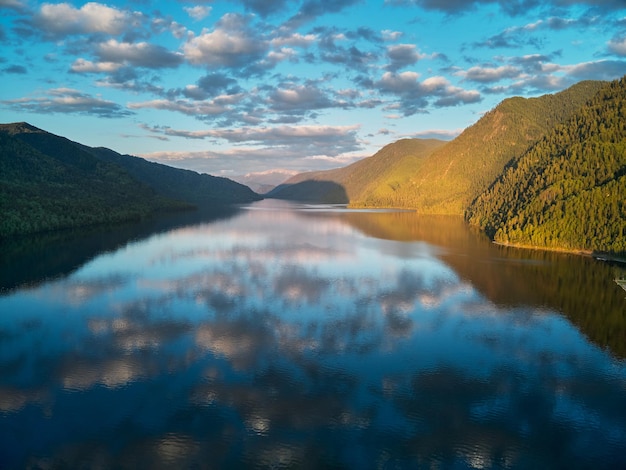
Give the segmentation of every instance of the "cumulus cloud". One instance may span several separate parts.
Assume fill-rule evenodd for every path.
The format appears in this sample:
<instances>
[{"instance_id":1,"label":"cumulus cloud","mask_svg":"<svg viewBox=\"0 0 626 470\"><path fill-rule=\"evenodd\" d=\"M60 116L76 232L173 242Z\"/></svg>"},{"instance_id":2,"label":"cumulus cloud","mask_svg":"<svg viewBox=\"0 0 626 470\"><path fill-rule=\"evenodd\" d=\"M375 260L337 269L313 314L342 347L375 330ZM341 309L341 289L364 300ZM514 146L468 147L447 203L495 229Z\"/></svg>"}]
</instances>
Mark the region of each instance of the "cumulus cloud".
<instances>
[{"instance_id":1,"label":"cumulus cloud","mask_svg":"<svg viewBox=\"0 0 626 470\"><path fill-rule=\"evenodd\" d=\"M592 61L562 67L568 75L578 80L592 79L597 80L613 80L617 77L626 75L626 61L618 60L601 60L597 61Z\"/></svg>"},{"instance_id":2,"label":"cumulus cloud","mask_svg":"<svg viewBox=\"0 0 626 470\"><path fill-rule=\"evenodd\" d=\"M420 53L414 44L400 44L396 45L391 45L387 47L387 56L390 62L386 69L393 72L410 65L414 65L418 60L422 59L426 56Z\"/></svg>"},{"instance_id":3,"label":"cumulus cloud","mask_svg":"<svg viewBox=\"0 0 626 470\"><path fill-rule=\"evenodd\" d=\"M135 23L136 19L134 14L94 2L88 2L79 9L68 3L51 4L47 3L43 4L40 9L34 16L32 22L46 36L56 38L76 34L105 33L115 35L122 34Z\"/></svg>"},{"instance_id":4,"label":"cumulus cloud","mask_svg":"<svg viewBox=\"0 0 626 470\"><path fill-rule=\"evenodd\" d=\"M621 56L626 56L626 36L621 37L616 37L612 39L608 42L608 48L611 53Z\"/></svg>"},{"instance_id":5,"label":"cumulus cloud","mask_svg":"<svg viewBox=\"0 0 626 470\"><path fill-rule=\"evenodd\" d=\"M290 85L277 87L269 95L268 100L268 104L271 110L279 112L284 111L299 114L304 114L312 110L328 108L335 106L335 102L329 98L325 92L312 83L308 83L305 85Z\"/></svg>"},{"instance_id":6,"label":"cumulus cloud","mask_svg":"<svg viewBox=\"0 0 626 470\"><path fill-rule=\"evenodd\" d=\"M357 46L358 41L362 39L369 42L379 43L379 38L374 33L364 28L354 31L340 31L336 28L316 28L315 32L319 36L318 47L320 52L319 59L328 63L360 71L365 71L375 65L379 57L378 51L369 51Z\"/></svg>"},{"instance_id":7,"label":"cumulus cloud","mask_svg":"<svg viewBox=\"0 0 626 470\"><path fill-rule=\"evenodd\" d=\"M535 34L544 30L558 31L573 28L587 28L601 22L600 16L584 15L578 18L566 18L553 16L520 26L512 26L496 34L491 36L484 41L475 43L476 46L491 48L518 48L529 45L541 48L543 39Z\"/></svg>"},{"instance_id":8,"label":"cumulus cloud","mask_svg":"<svg viewBox=\"0 0 626 470\"><path fill-rule=\"evenodd\" d=\"M385 72L380 80L371 84L382 93L398 96L399 101L387 109L399 108L407 116L420 112L425 112L430 103L437 107L445 107L478 102L482 98L477 90L466 90L454 86L445 78L440 76L430 77L420 82L418 73L410 71L399 73Z\"/></svg>"},{"instance_id":9,"label":"cumulus cloud","mask_svg":"<svg viewBox=\"0 0 626 470\"><path fill-rule=\"evenodd\" d=\"M141 102L134 102L128 103L128 108L133 110L144 109L152 109L165 110L177 112L202 119L208 116L215 116L220 115L228 111L228 105L237 98L229 97L218 97L208 101L192 101L180 99L178 100L162 99L158 99Z\"/></svg>"},{"instance_id":10,"label":"cumulus cloud","mask_svg":"<svg viewBox=\"0 0 626 470\"><path fill-rule=\"evenodd\" d=\"M81 58L75 60L70 69L73 73L110 73L115 71L122 67L122 64L113 62L94 62Z\"/></svg>"},{"instance_id":11,"label":"cumulus cloud","mask_svg":"<svg viewBox=\"0 0 626 470\"><path fill-rule=\"evenodd\" d=\"M0 0L0 8L5 8L17 10L22 10L26 8L26 6L24 2L19 0Z\"/></svg>"},{"instance_id":12,"label":"cumulus cloud","mask_svg":"<svg viewBox=\"0 0 626 470\"><path fill-rule=\"evenodd\" d=\"M20 112L46 113L59 113L89 115L108 118L112 118L128 116L132 113L114 102L95 97L81 91L69 88L56 88L49 90L41 96L33 96L10 100L4 100L1 103L10 108Z\"/></svg>"},{"instance_id":13,"label":"cumulus cloud","mask_svg":"<svg viewBox=\"0 0 626 470\"><path fill-rule=\"evenodd\" d=\"M264 18L279 12L284 11L287 5L288 0L240 0L246 9L255 13Z\"/></svg>"},{"instance_id":14,"label":"cumulus cloud","mask_svg":"<svg viewBox=\"0 0 626 470\"><path fill-rule=\"evenodd\" d=\"M270 41L272 46L279 47L284 47L284 46L305 48L310 46L318 40L318 36L315 34L308 34L304 35L299 33L292 33L290 34L278 34Z\"/></svg>"},{"instance_id":15,"label":"cumulus cloud","mask_svg":"<svg viewBox=\"0 0 626 470\"><path fill-rule=\"evenodd\" d=\"M183 54L172 52L161 46L143 42L135 43L119 42L115 39L111 39L98 45L95 52L102 62L125 64L129 64L134 66L150 68L168 68L175 67L181 64L183 60Z\"/></svg>"},{"instance_id":16,"label":"cumulus cloud","mask_svg":"<svg viewBox=\"0 0 626 470\"><path fill-rule=\"evenodd\" d=\"M184 7L184 9L191 18L198 21L208 17L212 10L212 7L204 5L197 5L192 7Z\"/></svg>"},{"instance_id":17,"label":"cumulus cloud","mask_svg":"<svg viewBox=\"0 0 626 470\"><path fill-rule=\"evenodd\" d=\"M497 67L480 67L478 66L472 67L465 71L457 73L462 76L467 80L482 83L487 83L496 82L505 79L513 79L519 77L521 73L519 69L510 65L505 65Z\"/></svg>"},{"instance_id":18,"label":"cumulus cloud","mask_svg":"<svg viewBox=\"0 0 626 470\"><path fill-rule=\"evenodd\" d=\"M245 67L262 59L268 51L270 42L249 27L249 19L238 14L230 13L223 16L212 31L204 29L200 35L192 37L183 47L185 56L190 63L197 65L204 65L210 67Z\"/></svg>"},{"instance_id":19,"label":"cumulus cloud","mask_svg":"<svg viewBox=\"0 0 626 470\"><path fill-rule=\"evenodd\" d=\"M523 14L538 7L549 8L557 8L566 7L574 5L585 5L598 11L617 10L624 8L623 0L551 0L543 2L536 0L387 0L387 3L402 5L413 5L428 10L435 10L450 15L463 14L475 10L481 6L497 4L502 11L512 16Z\"/></svg>"},{"instance_id":20,"label":"cumulus cloud","mask_svg":"<svg viewBox=\"0 0 626 470\"><path fill-rule=\"evenodd\" d=\"M244 127L233 129L210 129L199 131L175 130L168 127L156 127L150 128L151 131L160 133L170 136L198 139L211 138L222 139L232 143L250 142L254 143L284 145L292 143L296 138L300 143L307 142L312 143L323 141L331 141L336 142L343 139L347 136L352 139L359 128L357 125L341 126L308 125L292 126L284 125L271 127Z\"/></svg>"},{"instance_id":21,"label":"cumulus cloud","mask_svg":"<svg viewBox=\"0 0 626 470\"><path fill-rule=\"evenodd\" d=\"M359 2L361 0L335 0L331 2L320 0L304 0L297 14L296 14L290 18L286 25L289 28L294 28L313 21L317 18L324 15L339 12Z\"/></svg>"},{"instance_id":22,"label":"cumulus cloud","mask_svg":"<svg viewBox=\"0 0 626 470\"><path fill-rule=\"evenodd\" d=\"M215 72L208 74L200 78L196 85L189 85L182 90L183 95L189 98L197 100L204 100L210 97L214 97L220 94L234 95L242 92L242 90L235 79L224 74Z\"/></svg>"}]
</instances>

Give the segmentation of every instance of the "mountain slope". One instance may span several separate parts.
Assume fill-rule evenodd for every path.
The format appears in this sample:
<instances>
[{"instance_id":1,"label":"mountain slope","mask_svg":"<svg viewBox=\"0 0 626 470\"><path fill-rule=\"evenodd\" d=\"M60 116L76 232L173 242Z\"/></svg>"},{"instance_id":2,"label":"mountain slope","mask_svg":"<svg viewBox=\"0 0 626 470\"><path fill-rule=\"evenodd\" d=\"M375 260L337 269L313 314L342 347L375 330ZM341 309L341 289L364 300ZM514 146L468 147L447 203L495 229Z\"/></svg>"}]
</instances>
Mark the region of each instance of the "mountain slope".
<instances>
[{"instance_id":1,"label":"mountain slope","mask_svg":"<svg viewBox=\"0 0 626 470\"><path fill-rule=\"evenodd\" d=\"M476 197L488 188L491 183L499 176L509 162L518 158L532 145L556 125L566 119L587 102L603 86L602 82L585 81L559 93L528 99L519 97L506 99L449 143L431 154L405 183L396 188L395 198L408 201L407 205L423 213L454 214L461 215ZM377 200L377 205L390 205L391 200Z\"/></svg>"},{"instance_id":2,"label":"mountain slope","mask_svg":"<svg viewBox=\"0 0 626 470\"><path fill-rule=\"evenodd\" d=\"M260 198L245 186L226 180L150 163L134 157L120 155L106 149L93 149L44 131L26 123L0 124L0 209L2 216L0 223L0 236L14 235L104 223L134 220L146 217L156 211L186 208L203 203L222 203L251 201Z\"/></svg>"},{"instance_id":3,"label":"mountain slope","mask_svg":"<svg viewBox=\"0 0 626 470\"><path fill-rule=\"evenodd\" d=\"M267 197L324 203L349 203L353 205L373 205L372 199L394 192L394 188L403 183L430 153L445 144L444 141L433 139L404 139L385 146L374 155L339 169L302 173L294 176L270 192Z\"/></svg>"},{"instance_id":4,"label":"mountain slope","mask_svg":"<svg viewBox=\"0 0 626 470\"><path fill-rule=\"evenodd\" d=\"M141 158L128 155L122 155L107 148L94 148L83 145L27 125L20 126L15 126L9 131L12 135L45 154L50 155L73 166L79 166L95 157L99 160L123 168L135 179L149 186L159 194L166 197L179 200L196 205L250 202L261 198L245 186L227 179L175 168L145 160ZM88 153L92 158L84 156Z\"/></svg>"},{"instance_id":5,"label":"mountain slope","mask_svg":"<svg viewBox=\"0 0 626 470\"><path fill-rule=\"evenodd\" d=\"M139 219L158 209L180 207L182 204L159 197L147 186L140 184L120 168L103 162L84 152L76 152L73 163L61 149L50 149L51 155L45 154L16 137L14 133L39 131L24 124L9 127L2 125L0 135L0 211L2 215L0 222L0 236L28 233L107 222L115 222Z\"/></svg>"},{"instance_id":6,"label":"mountain slope","mask_svg":"<svg viewBox=\"0 0 626 470\"><path fill-rule=\"evenodd\" d=\"M375 155L340 169L296 175L269 193L268 197L319 202L347 202L339 200L342 195L338 187L327 184L323 187L310 183L316 181L332 182L342 187L350 205L365 207L398 207L415 209L422 213L462 215L470 204L498 178L506 166L517 159L550 130L570 117L600 90L604 82L584 81L556 94L527 99L518 97L505 100L450 142L409 139L396 142L385 147Z\"/></svg>"},{"instance_id":7,"label":"mountain slope","mask_svg":"<svg viewBox=\"0 0 626 470\"><path fill-rule=\"evenodd\" d=\"M556 249L599 251L626 254L626 125L626 76L620 80L606 84L587 106L582 108L563 124L557 126L510 167L493 185L472 204L467 213L467 220L485 230L499 242L520 245Z\"/></svg>"}]
</instances>

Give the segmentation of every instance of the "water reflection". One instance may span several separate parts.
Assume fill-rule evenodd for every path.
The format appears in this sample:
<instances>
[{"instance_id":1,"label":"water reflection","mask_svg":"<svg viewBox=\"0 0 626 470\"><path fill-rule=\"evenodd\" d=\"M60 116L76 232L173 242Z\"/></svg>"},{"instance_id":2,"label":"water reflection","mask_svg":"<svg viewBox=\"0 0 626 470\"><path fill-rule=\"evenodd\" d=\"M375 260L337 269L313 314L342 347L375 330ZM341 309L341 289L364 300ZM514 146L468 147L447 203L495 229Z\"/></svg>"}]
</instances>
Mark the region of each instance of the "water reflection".
<instances>
[{"instance_id":1,"label":"water reflection","mask_svg":"<svg viewBox=\"0 0 626 470\"><path fill-rule=\"evenodd\" d=\"M65 278L14 291L0 299L0 467L260 467L297 467L408 468L423 467L486 468L584 466L615 469L626 464L626 364L587 340L558 307L563 297L548 297L551 286L537 293L539 281L523 277L528 273L545 280L572 259L533 254L515 258L448 219L425 222L411 214L300 210L260 203L230 219L177 228L96 257ZM607 296L594 306L599 315L618 302ZM501 291L515 272L519 276L509 295Z\"/></svg>"}]
</instances>

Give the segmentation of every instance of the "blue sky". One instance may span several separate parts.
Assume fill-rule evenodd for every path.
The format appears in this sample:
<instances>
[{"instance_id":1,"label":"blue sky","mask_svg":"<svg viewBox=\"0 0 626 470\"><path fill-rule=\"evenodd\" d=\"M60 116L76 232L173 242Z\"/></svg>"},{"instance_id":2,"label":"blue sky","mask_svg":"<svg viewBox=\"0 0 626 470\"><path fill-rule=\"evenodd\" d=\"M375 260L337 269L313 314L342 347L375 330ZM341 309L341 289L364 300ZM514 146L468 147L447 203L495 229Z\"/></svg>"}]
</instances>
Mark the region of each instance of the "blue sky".
<instances>
[{"instance_id":1,"label":"blue sky","mask_svg":"<svg viewBox=\"0 0 626 470\"><path fill-rule=\"evenodd\" d=\"M626 74L626 2L622 0L386 0L324 0L152 1L45 3L26 0L0 0L0 122L26 121L44 129L91 146L103 146L171 165L227 177L278 169L297 171L343 167L402 137L453 137L506 97L533 96L556 92L584 79L614 80Z\"/></svg>"}]
</instances>

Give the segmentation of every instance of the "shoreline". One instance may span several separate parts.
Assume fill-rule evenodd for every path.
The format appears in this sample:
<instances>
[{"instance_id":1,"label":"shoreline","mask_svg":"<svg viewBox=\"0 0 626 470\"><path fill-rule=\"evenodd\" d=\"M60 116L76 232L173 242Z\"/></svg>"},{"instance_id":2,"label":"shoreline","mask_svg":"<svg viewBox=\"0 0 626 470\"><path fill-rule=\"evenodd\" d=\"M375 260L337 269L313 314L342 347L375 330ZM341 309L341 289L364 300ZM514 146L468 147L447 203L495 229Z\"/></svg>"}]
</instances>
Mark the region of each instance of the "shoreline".
<instances>
[{"instance_id":1,"label":"shoreline","mask_svg":"<svg viewBox=\"0 0 626 470\"><path fill-rule=\"evenodd\" d=\"M580 256L591 257L599 261L612 262L622 264L626 264L626 258L613 254L604 252L589 250L579 249L553 248L539 246L508 243L500 242L492 240L492 243L501 246L519 249L543 251L576 255Z\"/></svg>"}]
</instances>

